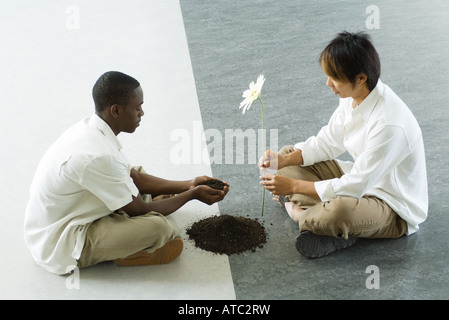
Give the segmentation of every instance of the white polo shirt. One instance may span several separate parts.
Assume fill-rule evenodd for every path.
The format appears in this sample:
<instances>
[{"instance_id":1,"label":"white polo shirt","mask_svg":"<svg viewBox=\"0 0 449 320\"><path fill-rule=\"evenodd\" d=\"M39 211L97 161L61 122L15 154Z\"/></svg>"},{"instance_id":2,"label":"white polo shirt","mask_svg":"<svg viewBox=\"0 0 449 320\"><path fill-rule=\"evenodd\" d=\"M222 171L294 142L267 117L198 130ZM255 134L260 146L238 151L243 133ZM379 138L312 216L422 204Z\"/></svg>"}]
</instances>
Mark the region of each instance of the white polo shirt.
<instances>
[{"instance_id":1,"label":"white polo shirt","mask_svg":"<svg viewBox=\"0 0 449 320\"><path fill-rule=\"evenodd\" d=\"M418 123L413 114L401 99L386 85L379 80L376 86L358 107L352 108L353 98L340 99L340 104L333 114L327 126L323 127L316 136L311 137L304 142L296 144L294 148L303 150L304 166L312 165L317 162L334 159L347 150L355 162L339 162L345 174L340 178L316 182L314 184L321 201L327 201L338 196L345 196L359 198L365 195L373 195L383 200L401 217L408 223L408 234L414 233L419 229L418 225L427 218L428 206L428 190L424 147L422 133Z\"/></svg>"},{"instance_id":2,"label":"white polo shirt","mask_svg":"<svg viewBox=\"0 0 449 320\"><path fill-rule=\"evenodd\" d=\"M138 190L130 176L131 165L120 150L122 146L108 124L95 114L84 119L64 132L45 154L38 167L30 189L30 198L26 209L25 220L25 241L35 261L49 271L59 274L66 274L75 268L84 246L85 234L89 224L98 219L108 215L132 201L132 195L137 196Z\"/></svg>"}]
</instances>

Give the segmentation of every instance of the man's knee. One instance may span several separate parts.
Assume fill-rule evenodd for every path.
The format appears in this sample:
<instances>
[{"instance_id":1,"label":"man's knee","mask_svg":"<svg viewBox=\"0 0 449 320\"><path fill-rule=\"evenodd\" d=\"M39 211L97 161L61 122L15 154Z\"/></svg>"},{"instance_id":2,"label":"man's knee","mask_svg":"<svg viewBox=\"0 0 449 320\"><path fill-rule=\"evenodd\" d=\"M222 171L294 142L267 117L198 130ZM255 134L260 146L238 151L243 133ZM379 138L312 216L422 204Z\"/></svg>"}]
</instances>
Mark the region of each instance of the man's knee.
<instances>
[{"instance_id":1,"label":"man's knee","mask_svg":"<svg viewBox=\"0 0 449 320\"><path fill-rule=\"evenodd\" d=\"M336 198L331 200L331 208L332 212L334 212L335 217L336 217L344 220L349 218L351 212L355 206L358 200L358 199L351 198L347 197L338 197Z\"/></svg>"},{"instance_id":2,"label":"man's knee","mask_svg":"<svg viewBox=\"0 0 449 320\"><path fill-rule=\"evenodd\" d=\"M347 238L349 237L349 231L351 223L351 214L354 207L354 203L358 200L344 197L338 197L323 204L327 210L327 214L322 215L323 220L322 224L327 226L331 232L333 236Z\"/></svg>"},{"instance_id":3,"label":"man's knee","mask_svg":"<svg viewBox=\"0 0 449 320\"><path fill-rule=\"evenodd\" d=\"M179 227L175 223L170 221L165 217L161 215L157 214L149 213L147 222L142 226L146 229L146 233L150 237L154 238L156 236L160 237L162 242L171 240L173 234L179 233Z\"/></svg>"}]
</instances>

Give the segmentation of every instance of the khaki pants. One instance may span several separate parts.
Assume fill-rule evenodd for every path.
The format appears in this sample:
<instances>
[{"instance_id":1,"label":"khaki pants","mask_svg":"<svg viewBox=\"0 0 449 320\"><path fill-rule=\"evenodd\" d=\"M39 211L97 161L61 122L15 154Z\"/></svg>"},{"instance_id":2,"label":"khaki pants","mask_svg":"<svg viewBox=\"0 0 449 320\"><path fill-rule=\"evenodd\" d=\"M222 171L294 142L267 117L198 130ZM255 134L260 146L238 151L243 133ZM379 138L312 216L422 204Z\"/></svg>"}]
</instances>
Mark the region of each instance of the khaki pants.
<instances>
[{"instance_id":1,"label":"khaki pants","mask_svg":"<svg viewBox=\"0 0 449 320\"><path fill-rule=\"evenodd\" d=\"M150 212L144 215L133 217L128 216L126 213L121 211L109 215L93 222L88 226L84 247L78 262L78 268L88 267L104 261L108 261L123 258L142 250L146 250L151 253L180 235L180 229L174 222L167 219L161 214L154 212ZM151 201L151 195L141 195L146 202ZM141 167L134 168L140 172L144 172Z\"/></svg>"},{"instance_id":2,"label":"khaki pants","mask_svg":"<svg viewBox=\"0 0 449 320\"><path fill-rule=\"evenodd\" d=\"M299 226L301 231L307 230L319 235L328 235L347 238L349 237L376 238L399 238L407 232L407 223L388 206L386 202L373 196L365 196L359 199L347 197L338 197L329 201L324 202L301 194L294 194L285 196L290 200L305 210L300 214ZM311 166L304 167L298 166L291 166L280 169L277 174L300 180L313 181L318 181L331 179L341 177L344 173L335 160L317 163ZM287 154L294 151L293 146L286 146L281 149L279 154Z\"/></svg>"}]
</instances>

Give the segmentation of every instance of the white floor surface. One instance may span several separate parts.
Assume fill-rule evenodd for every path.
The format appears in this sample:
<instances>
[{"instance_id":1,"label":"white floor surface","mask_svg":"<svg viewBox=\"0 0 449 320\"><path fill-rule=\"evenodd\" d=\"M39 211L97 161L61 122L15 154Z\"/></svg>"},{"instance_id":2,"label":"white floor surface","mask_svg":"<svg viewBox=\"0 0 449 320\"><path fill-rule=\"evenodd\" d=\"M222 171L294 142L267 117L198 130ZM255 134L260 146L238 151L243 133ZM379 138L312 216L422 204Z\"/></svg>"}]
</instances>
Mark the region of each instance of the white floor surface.
<instances>
[{"instance_id":1,"label":"white floor surface","mask_svg":"<svg viewBox=\"0 0 449 320\"><path fill-rule=\"evenodd\" d=\"M80 270L78 288L74 276L59 276L48 273L33 262L23 240L23 220L29 187L38 162L51 143L69 126L93 112L91 89L97 78L103 73L110 70L123 71L139 80L144 91L144 117L140 126L134 134L120 134L119 138L129 159L136 165L141 165L151 174L170 179L189 179L199 175L211 175L211 167L204 163L176 165L169 155L178 141L169 138L176 129L185 129L192 137L198 133L194 125L202 122L179 2L175 0L90 1L86 0L58 1L7 0L0 3L0 144L2 152L0 158L0 197L2 222L0 226L0 299L236 299L228 258L195 248L183 233L185 248L180 258L169 265L146 267L119 267L110 262ZM208 206L194 200L170 216L184 228L200 218L220 213L217 205Z\"/></svg>"}]
</instances>

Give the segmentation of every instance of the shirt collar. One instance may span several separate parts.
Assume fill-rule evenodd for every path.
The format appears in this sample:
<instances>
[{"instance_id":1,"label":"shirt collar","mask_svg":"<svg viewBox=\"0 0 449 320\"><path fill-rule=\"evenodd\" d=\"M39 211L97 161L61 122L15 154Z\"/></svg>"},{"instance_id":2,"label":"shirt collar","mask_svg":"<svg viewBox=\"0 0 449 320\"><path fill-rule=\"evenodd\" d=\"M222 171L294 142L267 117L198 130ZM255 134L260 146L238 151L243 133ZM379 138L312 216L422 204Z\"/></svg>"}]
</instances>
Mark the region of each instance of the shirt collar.
<instances>
[{"instance_id":1,"label":"shirt collar","mask_svg":"<svg viewBox=\"0 0 449 320\"><path fill-rule=\"evenodd\" d=\"M112 143L116 146L119 151L122 147L122 146L116 135L114 133L108 124L96 114L95 113L90 116L88 124L92 127L95 128L101 131L104 136Z\"/></svg>"},{"instance_id":2,"label":"shirt collar","mask_svg":"<svg viewBox=\"0 0 449 320\"><path fill-rule=\"evenodd\" d=\"M357 113L366 121L368 120L370 115L377 103L384 90L384 85L381 81L380 79L379 79L376 86L362 102L362 103L353 110L353 113Z\"/></svg>"}]
</instances>

